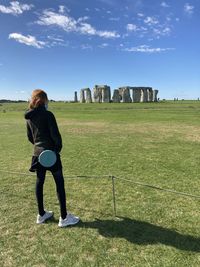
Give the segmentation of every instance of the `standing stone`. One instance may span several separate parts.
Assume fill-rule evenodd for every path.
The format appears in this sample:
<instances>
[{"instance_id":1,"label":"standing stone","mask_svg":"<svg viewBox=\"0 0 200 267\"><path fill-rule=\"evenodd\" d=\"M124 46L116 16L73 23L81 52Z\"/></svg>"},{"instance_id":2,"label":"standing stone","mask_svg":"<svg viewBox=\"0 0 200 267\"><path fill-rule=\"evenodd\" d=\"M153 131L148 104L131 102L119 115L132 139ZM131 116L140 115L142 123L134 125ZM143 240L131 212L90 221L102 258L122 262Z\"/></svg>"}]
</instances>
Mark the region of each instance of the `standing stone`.
<instances>
[{"instance_id":1,"label":"standing stone","mask_svg":"<svg viewBox=\"0 0 200 267\"><path fill-rule=\"evenodd\" d=\"M130 96L130 87L128 86L124 87L120 87L119 90L119 94L120 94L122 98L122 102L124 103L128 103L132 102L132 100Z\"/></svg>"},{"instance_id":2,"label":"standing stone","mask_svg":"<svg viewBox=\"0 0 200 267\"><path fill-rule=\"evenodd\" d=\"M119 90L117 89L115 89L113 93L113 95L112 99L113 103L119 103L121 99L120 95L119 94Z\"/></svg>"},{"instance_id":3,"label":"standing stone","mask_svg":"<svg viewBox=\"0 0 200 267\"><path fill-rule=\"evenodd\" d=\"M148 98L147 100L148 102L152 102L153 100L153 92L152 88L148 88L147 90Z\"/></svg>"},{"instance_id":4,"label":"standing stone","mask_svg":"<svg viewBox=\"0 0 200 267\"><path fill-rule=\"evenodd\" d=\"M90 88L87 88L83 91L85 91L86 96L85 100L86 98L85 102L88 103L92 103L92 99L91 92Z\"/></svg>"},{"instance_id":5,"label":"standing stone","mask_svg":"<svg viewBox=\"0 0 200 267\"><path fill-rule=\"evenodd\" d=\"M81 89L80 94L80 103L85 103L85 100L84 89Z\"/></svg>"},{"instance_id":6,"label":"standing stone","mask_svg":"<svg viewBox=\"0 0 200 267\"><path fill-rule=\"evenodd\" d=\"M121 86L119 89L118 87L119 95L122 101L123 89Z\"/></svg>"},{"instance_id":7,"label":"standing stone","mask_svg":"<svg viewBox=\"0 0 200 267\"><path fill-rule=\"evenodd\" d=\"M158 102L157 96L159 91L157 90L153 90L153 102Z\"/></svg>"},{"instance_id":8,"label":"standing stone","mask_svg":"<svg viewBox=\"0 0 200 267\"><path fill-rule=\"evenodd\" d=\"M138 87L131 87L132 91L132 101L135 102L140 102L141 96L141 89Z\"/></svg>"},{"instance_id":9,"label":"standing stone","mask_svg":"<svg viewBox=\"0 0 200 267\"><path fill-rule=\"evenodd\" d=\"M74 102L77 103L78 102L77 91L75 91L74 94Z\"/></svg>"},{"instance_id":10,"label":"standing stone","mask_svg":"<svg viewBox=\"0 0 200 267\"><path fill-rule=\"evenodd\" d=\"M93 90L93 94L94 102L100 103L103 102L109 103L111 99L111 96L110 87L106 85L95 85L94 89Z\"/></svg>"},{"instance_id":11,"label":"standing stone","mask_svg":"<svg viewBox=\"0 0 200 267\"><path fill-rule=\"evenodd\" d=\"M148 96L147 92L147 88L143 87L141 87L141 98L140 102L147 102Z\"/></svg>"},{"instance_id":12,"label":"standing stone","mask_svg":"<svg viewBox=\"0 0 200 267\"><path fill-rule=\"evenodd\" d=\"M111 97L110 87L106 85L101 87L102 97L102 102L106 103L110 103Z\"/></svg>"},{"instance_id":13,"label":"standing stone","mask_svg":"<svg viewBox=\"0 0 200 267\"><path fill-rule=\"evenodd\" d=\"M94 102L99 103L103 102L102 101L102 93L99 87L97 86L99 85L95 85L94 89L93 90L93 98Z\"/></svg>"},{"instance_id":14,"label":"standing stone","mask_svg":"<svg viewBox=\"0 0 200 267\"><path fill-rule=\"evenodd\" d=\"M124 88L122 98L122 102L127 103L131 103L132 101L131 97L130 96L130 90L127 86L127 88Z\"/></svg>"}]
</instances>

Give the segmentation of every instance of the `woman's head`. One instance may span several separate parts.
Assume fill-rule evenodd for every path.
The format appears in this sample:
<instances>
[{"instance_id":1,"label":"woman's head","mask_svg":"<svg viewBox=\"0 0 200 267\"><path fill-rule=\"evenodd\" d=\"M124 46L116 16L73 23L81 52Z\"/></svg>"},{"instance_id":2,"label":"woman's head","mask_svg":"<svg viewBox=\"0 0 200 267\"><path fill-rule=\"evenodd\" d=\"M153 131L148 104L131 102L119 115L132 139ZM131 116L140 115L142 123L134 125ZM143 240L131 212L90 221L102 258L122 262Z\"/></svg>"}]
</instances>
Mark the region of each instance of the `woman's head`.
<instances>
[{"instance_id":1,"label":"woman's head","mask_svg":"<svg viewBox=\"0 0 200 267\"><path fill-rule=\"evenodd\" d=\"M31 97L29 104L29 108L32 109L36 108L40 106L46 106L44 105L48 103L48 98L46 92L44 92L44 91L40 89L37 89L33 91Z\"/></svg>"}]
</instances>

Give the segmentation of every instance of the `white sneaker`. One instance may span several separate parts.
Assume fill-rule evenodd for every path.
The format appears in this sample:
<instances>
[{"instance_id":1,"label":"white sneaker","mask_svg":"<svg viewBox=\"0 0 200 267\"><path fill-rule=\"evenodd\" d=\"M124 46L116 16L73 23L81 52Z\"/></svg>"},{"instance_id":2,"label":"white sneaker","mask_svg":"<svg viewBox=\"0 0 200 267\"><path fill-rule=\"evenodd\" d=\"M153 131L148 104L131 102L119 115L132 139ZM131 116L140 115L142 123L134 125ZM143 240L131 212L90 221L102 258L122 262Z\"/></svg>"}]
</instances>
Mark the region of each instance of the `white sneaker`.
<instances>
[{"instance_id":1,"label":"white sneaker","mask_svg":"<svg viewBox=\"0 0 200 267\"><path fill-rule=\"evenodd\" d=\"M70 225L74 225L78 223L80 219L78 218L80 217L75 216L72 214L68 213L65 219L63 219L60 217L58 226L61 227L65 227Z\"/></svg>"},{"instance_id":2,"label":"white sneaker","mask_svg":"<svg viewBox=\"0 0 200 267\"><path fill-rule=\"evenodd\" d=\"M51 211L45 211L45 214L42 216L41 217L38 213L36 223L39 224L45 223L44 222L52 217L53 217L53 212Z\"/></svg>"}]
</instances>

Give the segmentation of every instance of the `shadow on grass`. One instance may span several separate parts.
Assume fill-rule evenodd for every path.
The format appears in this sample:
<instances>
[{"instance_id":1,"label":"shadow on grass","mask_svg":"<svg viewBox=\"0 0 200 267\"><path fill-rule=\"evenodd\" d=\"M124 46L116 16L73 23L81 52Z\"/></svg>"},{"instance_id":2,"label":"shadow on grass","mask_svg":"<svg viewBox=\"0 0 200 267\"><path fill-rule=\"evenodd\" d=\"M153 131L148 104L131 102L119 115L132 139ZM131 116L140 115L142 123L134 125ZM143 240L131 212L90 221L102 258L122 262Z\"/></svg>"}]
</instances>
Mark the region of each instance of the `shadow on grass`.
<instances>
[{"instance_id":1,"label":"shadow on grass","mask_svg":"<svg viewBox=\"0 0 200 267\"><path fill-rule=\"evenodd\" d=\"M123 238L132 243L139 245L163 244L169 246L171 246L184 251L200 252L200 238L195 237L188 235L181 234L173 230L161 227L147 222L135 220L133 219L121 217L120 220L101 220L97 219L92 222L81 222L75 227L85 228L89 228L98 229L100 235L110 238L118 237L119 238Z\"/></svg>"}]
</instances>

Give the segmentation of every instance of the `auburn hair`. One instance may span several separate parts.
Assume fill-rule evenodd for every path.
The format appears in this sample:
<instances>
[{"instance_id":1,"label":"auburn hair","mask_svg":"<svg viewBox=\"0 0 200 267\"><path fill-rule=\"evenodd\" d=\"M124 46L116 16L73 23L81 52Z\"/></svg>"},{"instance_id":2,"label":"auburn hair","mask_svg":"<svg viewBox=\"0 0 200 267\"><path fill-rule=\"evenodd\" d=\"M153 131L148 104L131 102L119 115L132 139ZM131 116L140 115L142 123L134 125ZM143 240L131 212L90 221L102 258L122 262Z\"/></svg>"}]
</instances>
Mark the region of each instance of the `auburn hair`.
<instances>
[{"instance_id":1,"label":"auburn hair","mask_svg":"<svg viewBox=\"0 0 200 267\"><path fill-rule=\"evenodd\" d=\"M48 98L46 92L44 92L44 91L40 89L37 89L33 91L31 97L29 104L29 108L32 109L36 108L40 106L44 106L45 104L48 100Z\"/></svg>"}]
</instances>

